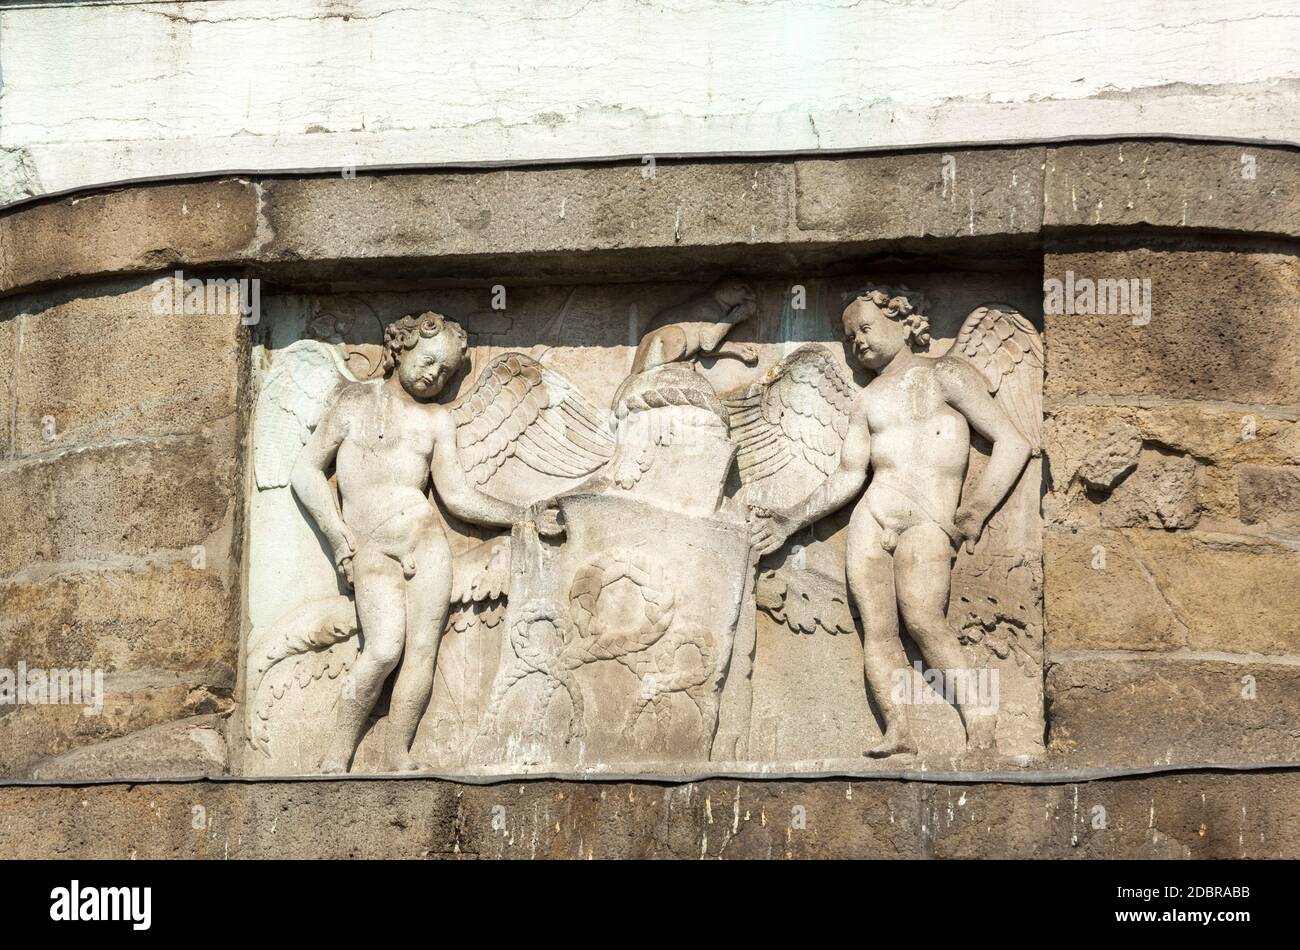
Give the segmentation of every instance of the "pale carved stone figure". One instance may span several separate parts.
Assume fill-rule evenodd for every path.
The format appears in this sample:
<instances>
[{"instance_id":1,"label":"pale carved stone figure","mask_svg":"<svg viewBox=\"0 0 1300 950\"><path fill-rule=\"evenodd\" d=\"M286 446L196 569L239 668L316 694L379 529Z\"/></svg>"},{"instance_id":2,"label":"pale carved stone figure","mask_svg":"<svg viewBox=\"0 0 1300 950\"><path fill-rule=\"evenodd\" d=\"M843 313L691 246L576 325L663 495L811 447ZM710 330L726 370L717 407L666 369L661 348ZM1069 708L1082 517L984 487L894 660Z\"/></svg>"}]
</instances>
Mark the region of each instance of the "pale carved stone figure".
<instances>
[{"instance_id":1,"label":"pale carved stone figure","mask_svg":"<svg viewBox=\"0 0 1300 950\"><path fill-rule=\"evenodd\" d=\"M342 387L295 464L291 478L294 491L331 546L336 565L354 591L364 645L340 698L335 729L320 770L328 774L346 771L383 684L401 660L402 666L392 690L386 766L391 772L419 768L408 750L432 690L437 651L450 603L453 564L447 539L424 490L430 478L446 508L467 522L505 526L524 519L525 510L485 495L470 484L456 457L455 425L448 408L433 402L464 360L468 341L459 326L435 313L395 321L385 332L387 378L378 385L359 383ZM331 466L337 472L338 501L326 478Z\"/></svg>"},{"instance_id":2,"label":"pale carved stone figure","mask_svg":"<svg viewBox=\"0 0 1300 950\"><path fill-rule=\"evenodd\" d=\"M614 443L596 409L564 379L523 354L505 354L488 365L465 398L451 408L434 402L466 358L467 340L459 325L433 312L398 320L385 331L385 379L361 382L351 375L338 349L312 340L292 345L266 379L255 419L255 459L258 487L265 490L288 483L319 529L347 586L355 590L355 607L345 596L310 602L279 618L252 659L254 716L266 720L257 696L262 681L275 663L308 650L326 650L360 632L361 647L339 692L335 727L320 767L323 772L346 772L385 681L401 661L390 703L384 771L420 768L409 750L432 690L438 647L452 602L467 606L502 598L510 569L500 541L487 541L453 559L445 533L427 493L430 484L450 514L472 524L507 527L545 513L540 476L570 485L608 461ZM263 725L249 722L250 744L265 751L268 737ZM534 529L545 535L558 530L552 518L540 517ZM337 475L338 497L327 479L332 469Z\"/></svg>"},{"instance_id":3,"label":"pale carved stone figure","mask_svg":"<svg viewBox=\"0 0 1300 950\"><path fill-rule=\"evenodd\" d=\"M845 339L860 364L877 375L853 398L827 358L805 346L775 368L769 379L737 404L742 475L752 481L780 468L795 451L828 477L800 502L781 508L753 507L752 538L759 556L778 550L792 533L849 503L872 477L849 522L846 558L848 587L864 628L864 662L868 690L885 720L884 736L865 754L883 756L917 751L905 707L891 688L908 663L899 634L898 615L930 667L947 672L970 670L973 662L946 618L953 560L960 545L971 552L991 514L1015 484L1031 453L1038 451L1039 408L1037 386L1042 363L1041 345L1032 324L1009 307L981 307L968 316L951 350L939 359L916 352L928 346L928 322L910 296L883 288L870 288L854 298L842 315ZM997 718L990 710L970 701L958 704L970 749L992 746ZM992 454L977 484L962 498L972 429L992 444ZM784 430L784 440L771 437L777 427Z\"/></svg>"},{"instance_id":4,"label":"pale carved stone figure","mask_svg":"<svg viewBox=\"0 0 1300 950\"><path fill-rule=\"evenodd\" d=\"M755 345L725 340L734 325L749 319L756 313L756 296L752 285L735 278L726 278L717 282L707 291L657 314L643 334L636 351L631 371L633 375L673 362L688 362L703 356L730 357L752 365L757 362L758 352Z\"/></svg>"}]
</instances>

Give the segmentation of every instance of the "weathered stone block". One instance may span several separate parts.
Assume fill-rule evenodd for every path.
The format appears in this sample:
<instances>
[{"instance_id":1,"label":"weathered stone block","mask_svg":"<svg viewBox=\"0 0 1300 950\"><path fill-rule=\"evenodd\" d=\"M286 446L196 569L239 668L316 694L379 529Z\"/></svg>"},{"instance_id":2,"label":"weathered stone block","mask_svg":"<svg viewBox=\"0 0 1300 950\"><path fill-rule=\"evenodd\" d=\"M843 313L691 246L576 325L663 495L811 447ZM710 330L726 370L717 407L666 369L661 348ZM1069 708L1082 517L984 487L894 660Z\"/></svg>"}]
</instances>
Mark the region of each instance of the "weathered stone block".
<instances>
[{"instance_id":1,"label":"weathered stone block","mask_svg":"<svg viewBox=\"0 0 1300 950\"><path fill-rule=\"evenodd\" d=\"M1161 227L1215 229L1300 235L1300 157L1293 149L1164 141L1065 145L1047 148L1043 223L1046 228L1151 225Z\"/></svg>"},{"instance_id":2,"label":"weathered stone block","mask_svg":"<svg viewBox=\"0 0 1300 950\"><path fill-rule=\"evenodd\" d=\"M1042 148L955 151L949 154L907 154L796 161L796 222L799 230L824 232L835 239L880 239L914 237L967 237L1038 232L1042 218Z\"/></svg>"},{"instance_id":3,"label":"weathered stone block","mask_svg":"<svg viewBox=\"0 0 1300 950\"><path fill-rule=\"evenodd\" d=\"M436 174L269 181L263 185L267 222L273 237L263 251L267 259L318 260L470 254L512 254L568 250L740 244L784 239L789 217L789 167L781 163L728 163L682 166L662 161L652 177L643 177L640 163L584 169L532 169L486 174Z\"/></svg>"},{"instance_id":4,"label":"weathered stone block","mask_svg":"<svg viewBox=\"0 0 1300 950\"><path fill-rule=\"evenodd\" d=\"M1203 399L1269 404L1294 404L1300 391L1300 312L1295 289L1300 282L1300 258L1293 255L1221 250L1158 250L1136 247L1131 249L1047 254L1044 263L1044 278L1066 282L1071 272L1076 288L1080 280L1150 281L1150 317L1108 313L1046 313L1046 396L1057 399L1084 396ZM1104 305L1094 300L1093 310L1115 309L1108 292Z\"/></svg>"},{"instance_id":5,"label":"weathered stone block","mask_svg":"<svg viewBox=\"0 0 1300 950\"><path fill-rule=\"evenodd\" d=\"M1293 773L1202 774L1157 776L1057 785L984 784L971 786L927 786L924 812L928 831L928 856L939 858L1061 859L1282 858L1300 853L1300 777Z\"/></svg>"},{"instance_id":6,"label":"weathered stone block","mask_svg":"<svg viewBox=\"0 0 1300 950\"><path fill-rule=\"evenodd\" d=\"M1126 659L1083 655L1050 663L1046 683L1050 753L1059 763L1112 766L1189 763L1295 762L1300 758L1300 705L1294 701L1300 686L1300 666L1265 663L1235 663L1197 659Z\"/></svg>"},{"instance_id":7,"label":"weathered stone block","mask_svg":"<svg viewBox=\"0 0 1300 950\"><path fill-rule=\"evenodd\" d=\"M256 187L248 181L228 179L147 186L71 198L18 210L0 218L0 293L22 286L105 273L156 271L181 263L195 265L247 260L257 231L258 203Z\"/></svg>"},{"instance_id":8,"label":"weathered stone block","mask_svg":"<svg viewBox=\"0 0 1300 950\"><path fill-rule=\"evenodd\" d=\"M147 728L107 742L79 748L41 761L31 768L31 778L43 781L114 778L160 779L224 774L227 769L228 753L224 729L226 721L217 715L209 714Z\"/></svg>"},{"instance_id":9,"label":"weathered stone block","mask_svg":"<svg viewBox=\"0 0 1300 950\"><path fill-rule=\"evenodd\" d=\"M235 503L235 475L238 466L231 424L219 436L187 436L73 451L48 459L11 462L0 465L0 575L43 563L111 558L116 556L149 557L161 551L174 551L205 543L227 520Z\"/></svg>"},{"instance_id":10,"label":"weathered stone block","mask_svg":"<svg viewBox=\"0 0 1300 950\"><path fill-rule=\"evenodd\" d=\"M0 460L8 458L11 454L13 442L13 417L15 373L20 320L15 318L0 318Z\"/></svg>"},{"instance_id":11,"label":"weathered stone block","mask_svg":"<svg viewBox=\"0 0 1300 950\"><path fill-rule=\"evenodd\" d=\"M154 312L155 293L150 284L117 284L94 295L69 296L62 293L54 304L28 309L23 319L23 357L17 373L17 455L35 454L103 440L199 432L236 412L238 375L248 356L237 308L233 314L166 315Z\"/></svg>"},{"instance_id":12,"label":"weathered stone block","mask_svg":"<svg viewBox=\"0 0 1300 950\"><path fill-rule=\"evenodd\" d=\"M146 728L198 715L213 714L228 715L232 708L230 687L212 688L172 680L145 685L130 677L118 681L106 678L104 682L103 709L94 715L87 705L49 704L0 705L0 776L22 776L38 761L76 749L112 740Z\"/></svg>"},{"instance_id":13,"label":"weathered stone block","mask_svg":"<svg viewBox=\"0 0 1300 950\"><path fill-rule=\"evenodd\" d=\"M1284 529L1300 529L1300 466L1272 466L1242 465L1238 469L1241 520L1248 524L1263 524Z\"/></svg>"},{"instance_id":14,"label":"weathered stone block","mask_svg":"<svg viewBox=\"0 0 1300 950\"><path fill-rule=\"evenodd\" d=\"M1138 462L1142 445L1141 433L1129 423L1120 422L1113 425L1100 435L1078 468L1078 475L1093 489L1109 490L1135 468Z\"/></svg>"},{"instance_id":15,"label":"weathered stone block","mask_svg":"<svg viewBox=\"0 0 1300 950\"><path fill-rule=\"evenodd\" d=\"M1090 460L1107 452L1113 430L1137 431L1140 442L1153 449L1185 454L1200 463L1195 496L1204 516L1218 522L1237 522L1242 512L1238 470L1248 465L1283 468L1300 462L1300 424L1293 409L1245 408L1236 409L1207 404L1186 403L1145 406L1056 404L1048 408L1044 430L1050 487L1043 506L1049 521L1077 526L1094 526L1100 523L1100 509L1107 496L1087 484L1088 473L1097 477ZM1123 460L1136 459L1129 442Z\"/></svg>"},{"instance_id":16,"label":"weathered stone block","mask_svg":"<svg viewBox=\"0 0 1300 950\"><path fill-rule=\"evenodd\" d=\"M1300 552L1257 538L1208 534L1178 535L1149 530L1111 531L1050 529L1045 535L1045 589L1048 656L1076 650L1165 650L1186 647L1193 650L1278 655L1300 655L1300 621L1287 594L1300 586Z\"/></svg>"},{"instance_id":17,"label":"weathered stone block","mask_svg":"<svg viewBox=\"0 0 1300 950\"><path fill-rule=\"evenodd\" d=\"M0 600L6 605L0 615L0 667L13 668L20 660L41 668L90 667L110 673L151 671L194 672L221 666L230 671L226 678L233 684L239 626L237 599L227 587L219 564L197 570L188 559L129 571L93 570L48 576L34 580L0 579Z\"/></svg>"},{"instance_id":18,"label":"weathered stone block","mask_svg":"<svg viewBox=\"0 0 1300 950\"><path fill-rule=\"evenodd\" d=\"M1199 520L1201 512L1197 496L1198 466L1195 460L1184 456L1163 454L1152 450L1142 452L1137 468L1115 487L1100 508L1101 524L1106 527L1146 526L1151 528L1180 529L1194 527Z\"/></svg>"},{"instance_id":19,"label":"weathered stone block","mask_svg":"<svg viewBox=\"0 0 1300 950\"><path fill-rule=\"evenodd\" d=\"M79 857L135 857L490 858L683 858L919 857L920 783L841 781L805 782L740 782L719 780L677 785L543 782L467 786L433 779L397 782L309 782L107 785L82 788L0 787L0 847L9 857L73 854ZM193 828L193 806L204 808L206 828Z\"/></svg>"}]
</instances>

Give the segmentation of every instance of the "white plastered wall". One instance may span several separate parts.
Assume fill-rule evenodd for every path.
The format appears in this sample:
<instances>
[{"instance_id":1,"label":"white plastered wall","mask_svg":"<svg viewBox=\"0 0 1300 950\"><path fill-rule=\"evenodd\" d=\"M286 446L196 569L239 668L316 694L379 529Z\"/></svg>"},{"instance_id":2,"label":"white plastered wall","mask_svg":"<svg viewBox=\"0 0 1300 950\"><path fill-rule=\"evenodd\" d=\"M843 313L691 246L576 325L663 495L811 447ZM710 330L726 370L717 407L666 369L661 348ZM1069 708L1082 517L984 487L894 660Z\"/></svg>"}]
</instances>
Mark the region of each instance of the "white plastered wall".
<instances>
[{"instance_id":1,"label":"white plastered wall","mask_svg":"<svg viewBox=\"0 0 1300 950\"><path fill-rule=\"evenodd\" d=\"M1293 0L1104 0L1030 3L1023 0L210 0L179 3L67 0L0 5L0 205L34 195L118 181L219 171L524 162L658 155L814 152L1118 136L1163 135L1300 142L1300 6Z\"/></svg>"}]
</instances>

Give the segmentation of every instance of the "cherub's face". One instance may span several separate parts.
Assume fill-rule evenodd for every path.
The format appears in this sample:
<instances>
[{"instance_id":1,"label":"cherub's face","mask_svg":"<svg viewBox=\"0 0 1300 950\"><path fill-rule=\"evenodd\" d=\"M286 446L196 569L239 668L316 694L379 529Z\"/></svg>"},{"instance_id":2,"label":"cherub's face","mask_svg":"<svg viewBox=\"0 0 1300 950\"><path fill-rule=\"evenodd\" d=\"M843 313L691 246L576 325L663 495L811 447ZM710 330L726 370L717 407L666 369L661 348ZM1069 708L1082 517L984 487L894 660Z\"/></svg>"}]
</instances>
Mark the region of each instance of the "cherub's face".
<instances>
[{"instance_id":1,"label":"cherub's face","mask_svg":"<svg viewBox=\"0 0 1300 950\"><path fill-rule=\"evenodd\" d=\"M906 328L902 322L891 319L877 305L867 298L858 298L846 307L842 316L845 339L859 362L868 369L879 370L887 366L906 345Z\"/></svg>"},{"instance_id":2,"label":"cherub's face","mask_svg":"<svg viewBox=\"0 0 1300 950\"><path fill-rule=\"evenodd\" d=\"M460 347L449 333L445 332L433 337L419 337L414 347L404 352L400 357L397 374L404 389L413 397L422 401L432 400L438 395L460 366L462 355Z\"/></svg>"}]
</instances>

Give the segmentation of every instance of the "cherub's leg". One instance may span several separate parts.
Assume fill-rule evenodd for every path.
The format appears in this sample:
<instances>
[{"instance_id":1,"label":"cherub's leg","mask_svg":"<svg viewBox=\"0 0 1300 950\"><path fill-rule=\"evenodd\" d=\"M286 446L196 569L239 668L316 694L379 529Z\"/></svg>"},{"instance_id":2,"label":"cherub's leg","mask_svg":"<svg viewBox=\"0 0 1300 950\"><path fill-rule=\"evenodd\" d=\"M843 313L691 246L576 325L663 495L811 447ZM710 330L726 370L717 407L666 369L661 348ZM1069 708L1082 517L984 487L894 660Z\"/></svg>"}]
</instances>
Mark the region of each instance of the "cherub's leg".
<instances>
[{"instance_id":1,"label":"cherub's leg","mask_svg":"<svg viewBox=\"0 0 1300 950\"><path fill-rule=\"evenodd\" d=\"M449 547L439 531L437 537L426 537L414 550L415 573L406 583L407 622L405 655L395 683L390 704L389 727L385 756L387 771L407 771L421 768L420 764L411 756L410 749L421 718L427 708L433 687L436 659L449 608L451 588L451 557Z\"/></svg>"},{"instance_id":2,"label":"cherub's leg","mask_svg":"<svg viewBox=\"0 0 1300 950\"><path fill-rule=\"evenodd\" d=\"M326 773L346 773L382 686L402 656L406 620L406 611L402 572L396 561L371 548L364 548L354 556L353 566L356 603L360 626L361 650L340 696L335 729L320 770Z\"/></svg>"},{"instance_id":3,"label":"cherub's leg","mask_svg":"<svg viewBox=\"0 0 1300 950\"><path fill-rule=\"evenodd\" d=\"M996 711L980 705L974 687L977 671L972 668L967 651L960 644L957 632L947 623L946 612L950 591L953 550L949 536L935 524L924 524L907 529L900 537L895 557L900 610L907 629L930 667L943 671L945 688L960 700L957 705L965 727L969 747L986 747L991 745L996 724ZM949 677L966 677L964 682L950 684Z\"/></svg>"},{"instance_id":4,"label":"cherub's leg","mask_svg":"<svg viewBox=\"0 0 1300 950\"><path fill-rule=\"evenodd\" d=\"M864 666L868 690L885 720L885 734L875 745L865 751L866 755L880 757L917 751L905 708L894 701L893 681L898 671L909 669L899 634L898 613L894 585L893 559L881 546L882 529L864 503L859 503L850 521L846 557L846 572L850 591L861 618L864 636Z\"/></svg>"}]
</instances>

